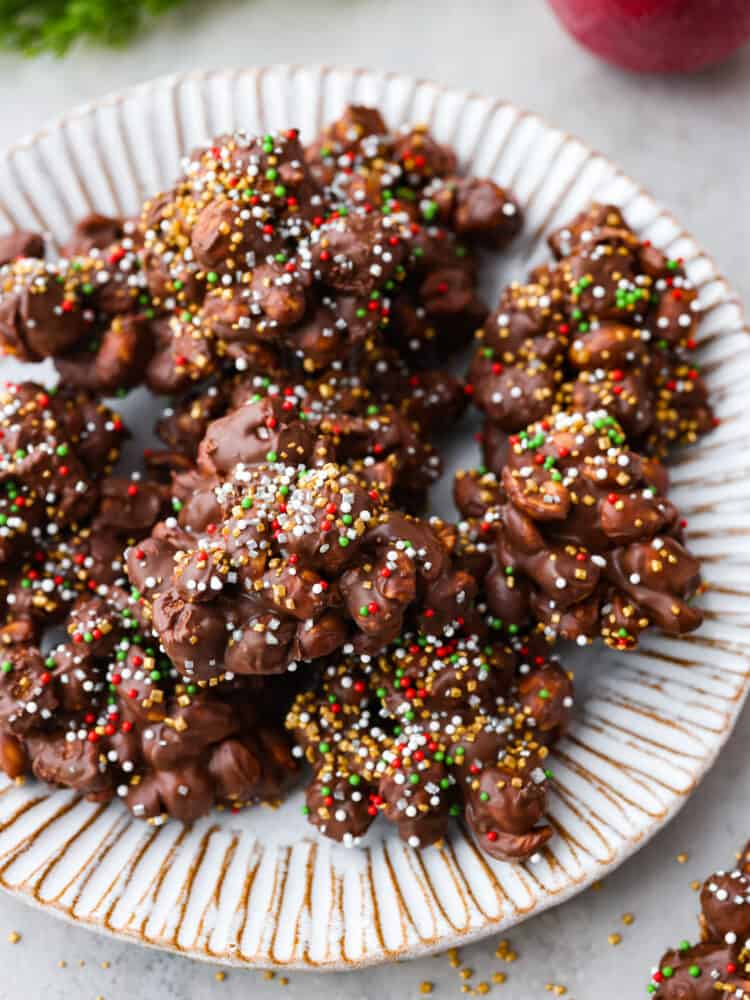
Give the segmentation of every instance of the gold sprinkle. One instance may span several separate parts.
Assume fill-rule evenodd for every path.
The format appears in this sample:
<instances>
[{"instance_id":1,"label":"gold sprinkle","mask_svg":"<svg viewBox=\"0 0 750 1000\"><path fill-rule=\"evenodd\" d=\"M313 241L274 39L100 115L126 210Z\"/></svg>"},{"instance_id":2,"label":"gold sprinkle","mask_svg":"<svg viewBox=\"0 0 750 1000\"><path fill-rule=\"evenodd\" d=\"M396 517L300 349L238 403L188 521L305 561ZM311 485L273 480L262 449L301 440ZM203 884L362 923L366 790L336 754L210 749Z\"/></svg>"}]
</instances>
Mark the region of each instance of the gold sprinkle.
<instances>
[{"instance_id":1,"label":"gold sprinkle","mask_svg":"<svg viewBox=\"0 0 750 1000\"><path fill-rule=\"evenodd\" d=\"M9 943L14 944L18 943L21 939L21 935L16 931L11 931L8 935L7 939Z\"/></svg>"},{"instance_id":2,"label":"gold sprinkle","mask_svg":"<svg viewBox=\"0 0 750 1000\"><path fill-rule=\"evenodd\" d=\"M459 974L461 978L465 980L470 979L473 975L473 969L467 968L469 967L465 967L461 969Z\"/></svg>"},{"instance_id":3,"label":"gold sprinkle","mask_svg":"<svg viewBox=\"0 0 750 1000\"><path fill-rule=\"evenodd\" d=\"M615 946L619 945L623 939L619 933L613 933L608 936L608 941L610 945Z\"/></svg>"},{"instance_id":4,"label":"gold sprinkle","mask_svg":"<svg viewBox=\"0 0 750 1000\"><path fill-rule=\"evenodd\" d=\"M64 960L60 960L58 963L58 967L62 969L67 967L67 962Z\"/></svg>"},{"instance_id":5,"label":"gold sprinkle","mask_svg":"<svg viewBox=\"0 0 750 1000\"><path fill-rule=\"evenodd\" d=\"M285 976L281 976L278 981L280 985L284 986L288 985L289 981L288 977Z\"/></svg>"},{"instance_id":6,"label":"gold sprinkle","mask_svg":"<svg viewBox=\"0 0 750 1000\"><path fill-rule=\"evenodd\" d=\"M510 942L506 939L501 939L496 947L495 957L508 962L512 962L518 959L518 955L511 947Z\"/></svg>"},{"instance_id":7,"label":"gold sprinkle","mask_svg":"<svg viewBox=\"0 0 750 1000\"><path fill-rule=\"evenodd\" d=\"M223 982L226 978L226 972L220 970L215 973L215 980L219 982Z\"/></svg>"},{"instance_id":8,"label":"gold sprinkle","mask_svg":"<svg viewBox=\"0 0 750 1000\"><path fill-rule=\"evenodd\" d=\"M634 914L628 912L621 916L622 923L627 926L632 925L635 919Z\"/></svg>"},{"instance_id":9,"label":"gold sprinkle","mask_svg":"<svg viewBox=\"0 0 750 1000\"><path fill-rule=\"evenodd\" d=\"M506 982L507 978L506 972L497 971L492 974L492 982L498 984L502 984Z\"/></svg>"},{"instance_id":10,"label":"gold sprinkle","mask_svg":"<svg viewBox=\"0 0 750 1000\"><path fill-rule=\"evenodd\" d=\"M275 972L270 970L263 971L263 978L268 981L275 979Z\"/></svg>"},{"instance_id":11,"label":"gold sprinkle","mask_svg":"<svg viewBox=\"0 0 750 1000\"><path fill-rule=\"evenodd\" d=\"M485 995L490 992L490 987L488 983L484 981L482 981L477 984L476 993L480 995Z\"/></svg>"},{"instance_id":12,"label":"gold sprinkle","mask_svg":"<svg viewBox=\"0 0 750 1000\"><path fill-rule=\"evenodd\" d=\"M101 968L104 969L109 969L110 967L110 962L106 960L101 962Z\"/></svg>"},{"instance_id":13,"label":"gold sprinkle","mask_svg":"<svg viewBox=\"0 0 750 1000\"><path fill-rule=\"evenodd\" d=\"M701 881L696 880L690 881L690 888L694 891L699 891L702 885Z\"/></svg>"},{"instance_id":14,"label":"gold sprinkle","mask_svg":"<svg viewBox=\"0 0 750 1000\"><path fill-rule=\"evenodd\" d=\"M593 883L592 882L591 889L593 891L598 891L602 889L603 887L603 882L601 881L597 881Z\"/></svg>"},{"instance_id":15,"label":"gold sprinkle","mask_svg":"<svg viewBox=\"0 0 750 1000\"><path fill-rule=\"evenodd\" d=\"M432 993L434 988L434 983L427 981L423 981L420 985L419 989L421 994L427 995Z\"/></svg>"},{"instance_id":16,"label":"gold sprinkle","mask_svg":"<svg viewBox=\"0 0 750 1000\"><path fill-rule=\"evenodd\" d=\"M688 853L684 852L676 855L676 861L680 864L685 864L689 859Z\"/></svg>"}]
</instances>

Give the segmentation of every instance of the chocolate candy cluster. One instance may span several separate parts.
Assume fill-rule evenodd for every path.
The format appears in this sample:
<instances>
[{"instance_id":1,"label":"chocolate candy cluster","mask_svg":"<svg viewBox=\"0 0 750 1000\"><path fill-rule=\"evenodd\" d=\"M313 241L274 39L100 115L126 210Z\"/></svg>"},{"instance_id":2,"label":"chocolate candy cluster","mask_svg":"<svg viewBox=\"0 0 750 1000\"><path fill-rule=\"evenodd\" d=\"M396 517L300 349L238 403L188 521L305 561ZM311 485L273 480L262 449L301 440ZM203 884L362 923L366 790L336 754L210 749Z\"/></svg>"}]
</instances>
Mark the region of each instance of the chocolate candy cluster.
<instances>
[{"instance_id":1,"label":"chocolate candy cluster","mask_svg":"<svg viewBox=\"0 0 750 1000\"><path fill-rule=\"evenodd\" d=\"M615 206L595 204L548 238L557 263L535 269L527 284L512 283L502 294L500 304L477 335L477 347L470 373L474 401L486 416L485 455L488 466L499 473L505 458L505 436L519 431L559 409L583 412L604 409L620 423L632 448L661 458L675 443L691 443L713 426L707 388L692 357L700 314L697 292L686 276L681 260L671 259L632 232Z\"/></svg>"},{"instance_id":2,"label":"chocolate candy cluster","mask_svg":"<svg viewBox=\"0 0 750 1000\"><path fill-rule=\"evenodd\" d=\"M426 846L444 838L451 817L463 817L485 851L502 860L521 861L537 853L553 833L549 825L539 825L545 815L549 770L546 763L550 745L564 734L572 709L572 680L541 645L534 654L527 644L510 645L490 639L487 627L477 618L470 625L463 617L443 628L406 633L377 656L349 654L323 667L316 687L299 694L286 720L303 755L313 767L303 812L325 836L355 845L379 814L395 824L401 837L411 846Z\"/></svg>"},{"instance_id":3,"label":"chocolate candy cluster","mask_svg":"<svg viewBox=\"0 0 750 1000\"><path fill-rule=\"evenodd\" d=\"M458 177L455 155L421 128L390 134L378 112L354 107L306 151L295 130L253 138L237 131L194 153L174 187L146 202L139 218L126 224L85 221L86 239L79 232L70 244L71 255L51 264L29 256L11 260L1 269L0 343L25 361L53 356L67 383L108 390L144 381L156 392L175 393L226 369L276 371L304 375L369 365L392 346L408 363L438 361L453 353L487 312L477 296L477 246L501 246L519 230L522 215L513 199L492 181Z\"/></svg>"},{"instance_id":4,"label":"chocolate candy cluster","mask_svg":"<svg viewBox=\"0 0 750 1000\"><path fill-rule=\"evenodd\" d=\"M38 234L19 232L0 239L0 346L22 362L52 360L61 378L56 391L29 382L5 388L0 397L0 586L6 605L0 633L0 767L14 779L28 773L101 802L119 797L135 815L156 823L279 799L305 759L312 767L304 811L322 834L356 844L381 812L412 847L436 843L458 816L490 855L510 861L534 856L553 834L546 813L550 747L567 731L573 682L549 649L557 635L629 648L651 624L677 635L697 626L701 616L688 602L699 586L698 565L682 546L679 514L665 497L666 476L655 458L672 441L692 439L711 423L705 388L689 358L697 318L696 297L680 266L637 240L616 210L597 206L551 239L559 263L536 271L529 286L511 286L490 319L477 291L483 250L501 250L522 226L518 203L495 182L461 174L454 152L419 125L390 132L376 109L352 106L307 147L294 129L254 137L237 130L186 157L175 186L148 199L131 220L88 215L53 260ZM472 396L489 418L484 443L491 469L457 479L458 526L422 515L441 466L438 442ZM123 478L114 467L127 430L100 397L140 386L170 396L154 428L164 446L144 453L144 470ZM450 369L477 327L480 338L469 387Z\"/></svg>"},{"instance_id":5,"label":"chocolate candy cluster","mask_svg":"<svg viewBox=\"0 0 750 1000\"><path fill-rule=\"evenodd\" d=\"M519 629L536 620L548 634L585 643L600 635L608 645L623 649L635 647L639 634L652 625L673 636L696 629L702 620L701 612L689 603L700 586L699 563L682 545L682 527L677 509L665 497L666 477L660 463L642 458L627 447L625 435L613 417L603 410L587 413L561 411L509 438L509 454L500 479L489 473L457 474L455 489L456 504L466 519L461 526L467 566L484 577L489 608L500 621Z\"/></svg>"},{"instance_id":6,"label":"chocolate candy cluster","mask_svg":"<svg viewBox=\"0 0 750 1000\"><path fill-rule=\"evenodd\" d=\"M738 857L734 868L715 872L706 879L700 893L700 910L701 942L692 946L688 941L681 942L677 948L667 951L652 972L647 992L659 1000L712 1000L716 997L724 996L746 1000L750 995L750 844Z\"/></svg>"},{"instance_id":7,"label":"chocolate candy cluster","mask_svg":"<svg viewBox=\"0 0 750 1000\"><path fill-rule=\"evenodd\" d=\"M218 804L234 808L256 801L277 799L298 769L278 728L288 694L282 686L225 683L203 690L183 681L150 635L141 604L120 587L99 586L96 595L79 598L66 620L67 639L44 654L31 644L17 644L3 652L0 667L0 764L8 776L17 777L29 770L45 782L77 790L93 801L106 802L118 795L135 815L161 824L167 815L190 822Z\"/></svg>"},{"instance_id":8,"label":"chocolate candy cluster","mask_svg":"<svg viewBox=\"0 0 750 1000\"><path fill-rule=\"evenodd\" d=\"M274 451L271 461L235 466L231 476L202 495L196 493L181 512L179 524L159 523L150 537L128 549L128 575L142 597L156 635L177 669L185 676L203 682L226 673L269 674L286 671L301 661L319 660L351 641L355 648L379 649L402 633L406 617L412 612L448 622L462 605L470 605L477 587L471 575L454 569L440 538L427 523L392 510L351 471L330 461L313 468L288 461Z\"/></svg>"},{"instance_id":9,"label":"chocolate candy cluster","mask_svg":"<svg viewBox=\"0 0 750 1000\"><path fill-rule=\"evenodd\" d=\"M48 390L30 381L0 388L0 586L4 607L0 636L3 642L38 641L45 627L58 623L79 593L90 593L100 585L124 581L123 550L133 531L138 534L151 528L170 495L162 485L137 478L127 479L110 473L127 432L119 416L87 392L68 389Z\"/></svg>"}]
</instances>

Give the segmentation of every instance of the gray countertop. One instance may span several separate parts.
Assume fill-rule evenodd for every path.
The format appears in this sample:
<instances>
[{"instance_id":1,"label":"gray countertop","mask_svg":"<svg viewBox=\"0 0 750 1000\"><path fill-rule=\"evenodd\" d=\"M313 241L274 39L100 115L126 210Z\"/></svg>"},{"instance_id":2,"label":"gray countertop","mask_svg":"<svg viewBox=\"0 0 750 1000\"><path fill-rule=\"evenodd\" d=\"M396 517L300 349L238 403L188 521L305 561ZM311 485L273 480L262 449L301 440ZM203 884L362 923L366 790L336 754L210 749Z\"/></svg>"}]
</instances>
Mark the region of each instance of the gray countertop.
<instances>
[{"instance_id":1,"label":"gray countertop","mask_svg":"<svg viewBox=\"0 0 750 1000\"><path fill-rule=\"evenodd\" d=\"M645 79L610 70L577 48L557 26L541 0L472 0L466 2L407 0L218 0L176 13L135 46L121 52L84 51L63 62L0 57L0 100L7 143L74 105L154 76L181 70L278 62L347 63L404 71L506 98L539 112L599 148L654 191L711 252L746 300L750 302L750 132L750 49L720 69L690 78ZM490 995L522 1000L555 996L548 984L561 984L573 1000L643 997L650 967L666 945L696 935L696 896L689 883L728 863L750 833L745 796L750 800L750 767L745 766L750 748L750 711L746 710L718 763L676 820L596 891L592 891L515 929L508 936L519 958L510 964L495 957L496 939L465 948L458 969L445 956L331 977L291 972L288 985L257 972L229 971L223 981L214 978L218 969L95 936L0 896L0 1000L79 998L83 1000L182 1000L194 997L320 1000L325 997L377 1000L419 997L421 983L434 983L434 997L460 997L463 983L473 988L486 981ZM508 975L504 985L492 981L499 971ZM22 936L15 944L5 940L13 930ZM460 968L473 970L472 978L461 979ZM608 941L615 932L623 939L615 946Z\"/></svg>"}]
</instances>

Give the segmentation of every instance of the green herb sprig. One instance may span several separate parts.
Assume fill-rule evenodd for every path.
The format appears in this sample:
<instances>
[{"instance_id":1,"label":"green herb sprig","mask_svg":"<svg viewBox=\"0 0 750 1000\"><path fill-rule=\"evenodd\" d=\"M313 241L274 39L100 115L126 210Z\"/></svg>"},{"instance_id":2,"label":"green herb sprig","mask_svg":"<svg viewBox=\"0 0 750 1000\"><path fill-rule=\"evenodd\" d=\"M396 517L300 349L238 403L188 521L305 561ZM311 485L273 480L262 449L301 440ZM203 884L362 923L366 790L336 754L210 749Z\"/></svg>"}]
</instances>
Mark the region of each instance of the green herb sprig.
<instances>
[{"instance_id":1,"label":"green herb sprig","mask_svg":"<svg viewBox=\"0 0 750 1000\"><path fill-rule=\"evenodd\" d=\"M35 56L47 51L61 56L77 41L114 46L120 46L128 42L148 20L186 2L186 0L31 0L0 0L0 48Z\"/></svg>"}]
</instances>

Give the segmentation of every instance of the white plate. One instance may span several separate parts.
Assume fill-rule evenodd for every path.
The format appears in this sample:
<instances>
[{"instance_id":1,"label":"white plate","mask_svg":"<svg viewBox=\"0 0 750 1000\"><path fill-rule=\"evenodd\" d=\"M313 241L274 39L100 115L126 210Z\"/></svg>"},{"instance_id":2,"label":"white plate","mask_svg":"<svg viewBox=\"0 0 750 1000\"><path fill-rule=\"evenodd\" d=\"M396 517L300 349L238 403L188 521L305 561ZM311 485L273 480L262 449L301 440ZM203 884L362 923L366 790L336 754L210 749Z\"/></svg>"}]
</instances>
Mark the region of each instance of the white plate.
<instances>
[{"instance_id":1,"label":"white plate","mask_svg":"<svg viewBox=\"0 0 750 1000\"><path fill-rule=\"evenodd\" d=\"M706 312L700 332L700 357L722 426L673 463L673 496L689 520L689 544L704 561L706 622L698 633L681 639L650 638L637 653L617 654L602 648L570 652L567 662L577 669L579 697L572 734L555 750L551 820L558 832L538 863L513 866L486 858L456 826L444 846L417 851L405 846L387 823L374 824L366 848L349 850L318 837L300 814L301 792L276 811L261 808L234 816L217 812L188 829L173 821L158 830L133 819L118 802L102 807L32 782L0 785L0 884L16 895L86 926L211 961L297 968L336 969L426 953L501 930L575 894L622 862L667 822L684 803L725 743L747 692L750 621L750 454L748 443L750 353L740 301L712 261L661 205L602 156L537 117L501 101L448 90L411 78L361 70L273 67L169 77L79 109L0 155L0 213L10 225L47 229L60 241L83 212L133 213L143 195L170 186L180 155L217 133L241 126L252 132L298 125L307 139L351 101L378 104L390 125L425 120L441 139L455 144L466 167L512 187L526 209L527 226L512 255L499 260L486 290L491 299L502 282L545 258L543 234L595 199L618 203L641 236L685 260ZM120 409L143 422L145 394L135 392ZM474 461L469 432L450 447L465 465ZM20 366L2 362L3 377L18 377ZM450 494L447 476L437 505Z\"/></svg>"}]
</instances>

